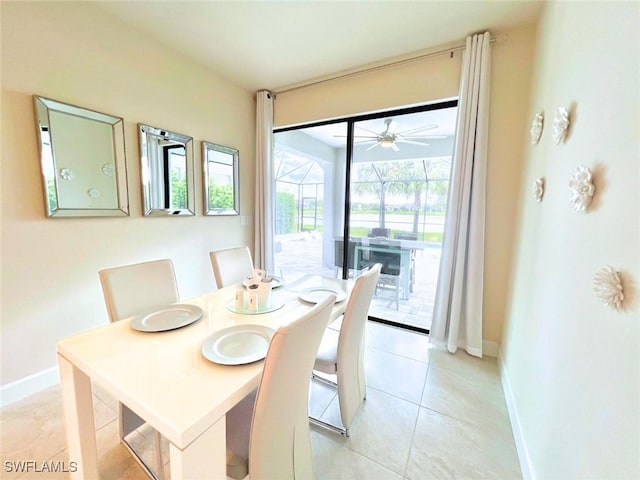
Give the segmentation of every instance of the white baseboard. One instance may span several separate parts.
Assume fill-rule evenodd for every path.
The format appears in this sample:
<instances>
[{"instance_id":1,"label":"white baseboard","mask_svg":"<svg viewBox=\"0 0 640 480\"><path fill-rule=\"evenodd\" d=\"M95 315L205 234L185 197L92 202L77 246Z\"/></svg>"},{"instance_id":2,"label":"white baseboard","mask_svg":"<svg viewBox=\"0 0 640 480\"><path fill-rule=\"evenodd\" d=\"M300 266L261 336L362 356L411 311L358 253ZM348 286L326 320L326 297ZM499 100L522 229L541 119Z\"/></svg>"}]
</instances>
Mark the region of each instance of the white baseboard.
<instances>
[{"instance_id":1,"label":"white baseboard","mask_svg":"<svg viewBox=\"0 0 640 480\"><path fill-rule=\"evenodd\" d=\"M510 383L507 370L502 358L502 352L498 348L498 363L500 371L503 390L512 428L516 448L520 464L523 480L535 480L535 475L521 426Z\"/></svg>"},{"instance_id":2,"label":"white baseboard","mask_svg":"<svg viewBox=\"0 0 640 480\"><path fill-rule=\"evenodd\" d=\"M0 407L4 407L36 393L49 387L59 383L59 376L58 367L56 366L7 384L2 386L0 390Z\"/></svg>"},{"instance_id":3,"label":"white baseboard","mask_svg":"<svg viewBox=\"0 0 640 480\"><path fill-rule=\"evenodd\" d=\"M471 349L466 346L464 342L459 342L457 347L466 351L471 355L481 358L484 356L492 357L493 358L497 358L499 354L499 347L500 345L496 342L486 340L482 340L482 352L479 348L477 349ZM443 350L449 350L446 342L437 341L432 337L429 342L436 347Z\"/></svg>"},{"instance_id":4,"label":"white baseboard","mask_svg":"<svg viewBox=\"0 0 640 480\"><path fill-rule=\"evenodd\" d=\"M497 358L499 354L499 344L495 342L486 340L483 340L482 346L483 350L483 356L489 356L487 357Z\"/></svg>"}]
</instances>

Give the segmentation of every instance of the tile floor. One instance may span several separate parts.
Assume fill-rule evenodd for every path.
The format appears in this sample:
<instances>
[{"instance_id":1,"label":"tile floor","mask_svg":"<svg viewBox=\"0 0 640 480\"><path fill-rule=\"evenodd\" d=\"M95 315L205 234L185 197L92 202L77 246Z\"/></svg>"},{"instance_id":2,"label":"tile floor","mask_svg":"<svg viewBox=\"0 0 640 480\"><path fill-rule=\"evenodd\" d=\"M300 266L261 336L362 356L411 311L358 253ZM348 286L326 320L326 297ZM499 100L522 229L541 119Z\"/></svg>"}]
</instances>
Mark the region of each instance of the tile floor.
<instances>
[{"instance_id":1,"label":"tile floor","mask_svg":"<svg viewBox=\"0 0 640 480\"><path fill-rule=\"evenodd\" d=\"M496 361L489 358L479 360L460 351L454 355L429 348L427 337L369 321L367 329L366 371L368 384L367 399L352 428L350 439L313 426L311 431L316 479L411 480L438 479L520 479L521 475ZM65 473L10 473L7 468L17 460L53 461L69 461L65 445L62 406L59 388L53 387L0 410L0 442L1 478L42 479L68 478ZM94 388L94 406L101 479L147 479L146 475L118 440L115 401L99 388ZM335 422L339 419L335 393L326 385L313 382L310 411L316 416ZM142 448L145 456L151 454L149 430L140 430L131 441ZM163 450L166 459L168 450L164 443Z\"/></svg>"}]
</instances>

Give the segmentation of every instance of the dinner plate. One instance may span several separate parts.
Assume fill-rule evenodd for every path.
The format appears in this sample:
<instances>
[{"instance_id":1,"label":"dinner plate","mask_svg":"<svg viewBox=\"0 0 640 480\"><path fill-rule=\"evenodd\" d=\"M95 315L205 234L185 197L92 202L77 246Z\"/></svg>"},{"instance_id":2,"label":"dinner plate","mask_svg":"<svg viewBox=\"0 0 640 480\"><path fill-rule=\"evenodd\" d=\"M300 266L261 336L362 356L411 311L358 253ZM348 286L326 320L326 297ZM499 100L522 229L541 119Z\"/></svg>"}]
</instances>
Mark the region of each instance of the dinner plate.
<instances>
[{"instance_id":1,"label":"dinner plate","mask_svg":"<svg viewBox=\"0 0 640 480\"><path fill-rule=\"evenodd\" d=\"M272 279L272 289L278 288L284 285L286 283L285 282L284 278L275 276L271 276L273 277L268 277Z\"/></svg>"},{"instance_id":2,"label":"dinner plate","mask_svg":"<svg viewBox=\"0 0 640 480\"><path fill-rule=\"evenodd\" d=\"M194 305L184 304L175 304L162 308L157 308L152 311L134 317L131 321L131 327L136 330L144 332L159 332L177 329L193 323L202 317L204 311L199 307Z\"/></svg>"},{"instance_id":3,"label":"dinner plate","mask_svg":"<svg viewBox=\"0 0 640 480\"><path fill-rule=\"evenodd\" d=\"M314 287L306 290L299 295L300 299L306 302L313 303L317 303L325 297L327 293L332 293L336 295L336 303L343 302L346 298L346 292L342 290L336 288L328 287Z\"/></svg>"},{"instance_id":4,"label":"dinner plate","mask_svg":"<svg viewBox=\"0 0 640 480\"><path fill-rule=\"evenodd\" d=\"M278 288L284 285L286 283L285 282L284 278L275 276L269 276L271 277L266 277L271 280L270 284L271 282L272 289ZM250 284L251 280L247 279L242 282L245 287L246 287Z\"/></svg>"},{"instance_id":5,"label":"dinner plate","mask_svg":"<svg viewBox=\"0 0 640 480\"><path fill-rule=\"evenodd\" d=\"M202 353L205 358L212 362L224 365L240 365L255 362L265 358L271 338L275 332L271 328L260 325L237 325L217 331L205 339L202 345Z\"/></svg>"}]
</instances>

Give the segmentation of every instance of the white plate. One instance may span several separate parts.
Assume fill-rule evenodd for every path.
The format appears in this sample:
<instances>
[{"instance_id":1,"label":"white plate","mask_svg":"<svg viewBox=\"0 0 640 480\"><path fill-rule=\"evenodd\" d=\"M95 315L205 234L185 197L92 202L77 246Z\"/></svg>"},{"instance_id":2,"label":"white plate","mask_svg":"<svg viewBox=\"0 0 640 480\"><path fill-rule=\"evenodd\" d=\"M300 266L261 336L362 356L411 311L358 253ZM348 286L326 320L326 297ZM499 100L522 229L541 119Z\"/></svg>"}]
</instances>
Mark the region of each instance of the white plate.
<instances>
[{"instance_id":1,"label":"white plate","mask_svg":"<svg viewBox=\"0 0 640 480\"><path fill-rule=\"evenodd\" d=\"M181 328L197 321L203 314L203 310L198 306L186 304L175 304L159 309L155 309L150 312L136 316L131 321L131 327L136 330L144 332L159 332Z\"/></svg>"},{"instance_id":2,"label":"white plate","mask_svg":"<svg viewBox=\"0 0 640 480\"><path fill-rule=\"evenodd\" d=\"M273 290L280 287L284 285L285 283L284 279L282 277L270 276L266 277L272 281L270 282ZM251 281L250 279L246 279L241 283L247 288Z\"/></svg>"},{"instance_id":3,"label":"white plate","mask_svg":"<svg viewBox=\"0 0 640 480\"><path fill-rule=\"evenodd\" d=\"M313 303L317 303L326 296L327 293L332 293L336 295L336 303L343 302L346 298L346 292L342 290L336 288L326 287L314 287L306 290L299 295L300 299L306 302Z\"/></svg>"},{"instance_id":4,"label":"white plate","mask_svg":"<svg viewBox=\"0 0 640 480\"><path fill-rule=\"evenodd\" d=\"M284 285L285 284L285 280L281 277L273 276L269 278L273 279L272 280L272 289L278 288Z\"/></svg>"},{"instance_id":5,"label":"white plate","mask_svg":"<svg viewBox=\"0 0 640 480\"><path fill-rule=\"evenodd\" d=\"M258 325L237 325L217 331L205 339L202 346L202 353L205 358L212 362L224 365L238 365L250 363L264 359L266 355L271 338L275 332L269 327Z\"/></svg>"}]
</instances>

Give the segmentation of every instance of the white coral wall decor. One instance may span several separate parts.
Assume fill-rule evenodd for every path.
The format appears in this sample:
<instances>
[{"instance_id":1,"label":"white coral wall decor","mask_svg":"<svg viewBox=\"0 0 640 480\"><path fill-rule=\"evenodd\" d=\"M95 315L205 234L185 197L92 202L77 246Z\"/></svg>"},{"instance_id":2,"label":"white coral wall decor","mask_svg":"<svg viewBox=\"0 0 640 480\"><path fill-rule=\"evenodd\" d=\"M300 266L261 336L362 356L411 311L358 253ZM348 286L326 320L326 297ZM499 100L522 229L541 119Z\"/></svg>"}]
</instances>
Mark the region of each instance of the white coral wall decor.
<instances>
[{"instance_id":1,"label":"white coral wall decor","mask_svg":"<svg viewBox=\"0 0 640 480\"><path fill-rule=\"evenodd\" d=\"M75 173L69 168L64 167L60 169L59 173L61 178L65 180L70 181L74 179L75 177Z\"/></svg>"},{"instance_id":2,"label":"white coral wall decor","mask_svg":"<svg viewBox=\"0 0 640 480\"><path fill-rule=\"evenodd\" d=\"M114 165L109 163L104 163L101 169L101 170L103 174L107 176L112 177L114 176L115 170Z\"/></svg>"},{"instance_id":3,"label":"white coral wall decor","mask_svg":"<svg viewBox=\"0 0 640 480\"><path fill-rule=\"evenodd\" d=\"M595 191L595 188L592 182L592 175L590 169L584 165L579 165L568 183L571 190L571 201L576 212L581 212L586 210L592 199Z\"/></svg>"},{"instance_id":4,"label":"white coral wall decor","mask_svg":"<svg viewBox=\"0 0 640 480\"><path fill-rule=\"evenodd\" d=\"M556 110L553 123L553 138L555 143L559 145L566 137L567 130L569 126L569 110L565 107L558 107Z\"/></svg>"},{"instance_id":5,"label":"white coral wall decor","mask_svg":"<svg viewBox=\"0 0 640 480\"><path fill-rule=\"evenodd\" d=\"M536 202L541 203L544 193L544 178L540 177L540 178L535 179L532 186L532 195Z\"/></svg>"},{"instance_id":6,"label":"white coral wall decor","mask_svg":"<svg viewBox=\"0 0 640 480\"><path fill-rule=\"evenodd\" d=\"M619 273L611 266L605 267L595 274L594 281L594 290L599 300L605 305L619 310L622 308L624 299L624 291L621 279Z\"/></svg>"},{"instance_id":7,"label":"white coral wall decor","mask_svg":"<svg viewBox=\"0 0 640 480\"><path fill-rule=\"evenodd\" d=\"M544 115L541 111L535 115L535 116L531 126L530 132L531 140L531 144L538 144L543 130L544 122Z\"/></svg>"}]
</instances>

